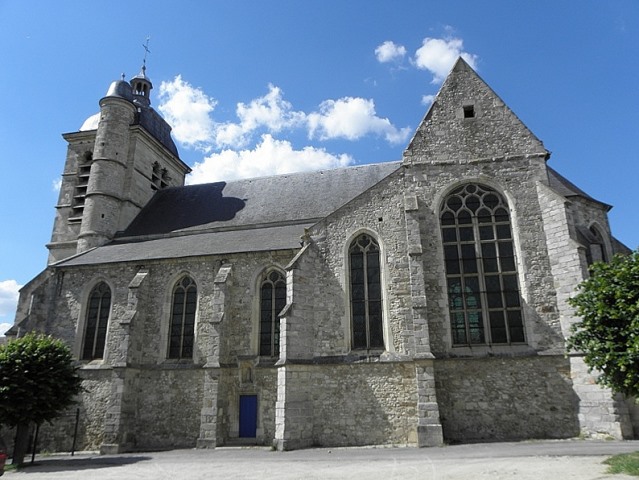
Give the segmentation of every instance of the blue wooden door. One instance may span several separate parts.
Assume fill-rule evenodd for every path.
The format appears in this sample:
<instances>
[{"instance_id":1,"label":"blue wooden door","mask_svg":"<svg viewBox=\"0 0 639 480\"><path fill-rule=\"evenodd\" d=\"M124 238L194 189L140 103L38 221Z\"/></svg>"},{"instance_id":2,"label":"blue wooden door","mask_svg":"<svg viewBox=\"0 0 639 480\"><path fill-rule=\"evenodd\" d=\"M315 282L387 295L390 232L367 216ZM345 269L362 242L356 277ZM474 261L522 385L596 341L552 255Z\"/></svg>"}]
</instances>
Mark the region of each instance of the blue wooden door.
<instances>
[{"instance_id":1,"label":"blue wooden door","mask_svg":"<svg viewBox=\"0 0 639 480\"><path fill-rule=\"evenodd\" d=\"M257 395L240 395L239 422L239 437L244 438L256 438L257 418Z\"/></svg>"}]
</instances>

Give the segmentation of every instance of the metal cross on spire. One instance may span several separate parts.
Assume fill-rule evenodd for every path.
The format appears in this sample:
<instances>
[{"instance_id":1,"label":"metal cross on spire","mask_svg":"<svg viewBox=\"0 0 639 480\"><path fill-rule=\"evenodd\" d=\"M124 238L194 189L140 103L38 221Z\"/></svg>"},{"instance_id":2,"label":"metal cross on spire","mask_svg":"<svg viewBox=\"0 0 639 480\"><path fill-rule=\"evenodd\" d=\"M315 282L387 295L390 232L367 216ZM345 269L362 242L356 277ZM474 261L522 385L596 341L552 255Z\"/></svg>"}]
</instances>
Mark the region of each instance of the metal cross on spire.
<instances>
[{"instance_id":1,"label":"metal cross on spire","mask_svg":"<svg viewBox=\"0 0 639 480\"><path fill-rule=\"evenodd\" d=\"M146 39L146 43L142 45L145 51L145 53L143 59L143 66L145 69L146 65L146 61L147 55L151 53L148 47L149 45L150 40L150 36L147 36Z\"/></svg>"}]
</instances>

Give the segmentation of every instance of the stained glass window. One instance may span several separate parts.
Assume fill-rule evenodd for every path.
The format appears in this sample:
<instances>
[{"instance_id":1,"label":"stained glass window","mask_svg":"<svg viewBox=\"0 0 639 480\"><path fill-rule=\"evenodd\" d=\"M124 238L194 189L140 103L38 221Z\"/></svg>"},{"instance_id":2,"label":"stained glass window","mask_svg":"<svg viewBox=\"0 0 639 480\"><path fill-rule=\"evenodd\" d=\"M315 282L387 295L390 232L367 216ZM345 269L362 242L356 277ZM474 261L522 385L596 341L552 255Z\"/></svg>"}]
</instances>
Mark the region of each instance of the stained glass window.
<instances>
[{"instance_id":1,"label":"stained glass window","mask_svg":"<svg viewBox=\"0 0 639 480\"><path fill-rule=\"evenodd\" d=\"M280 323L278 315L282 311L286 304L286 282L284 276L280 273L276 271L270 271L261 283L260 292L260 321L259 354L262 356L279 356Z\"/></svg>"},{"instance_id":2,"label":"stained glass window","mask_svg":"<svg viewBox=\"0 0 639 480\"><path fill-rule=\"evenodd\" d=\"M195 283L191 278L187 276L178 281L173 290L169 337L168 358L173 359L192 358L194 346L194 338L195 316L197 304L197 288Z\"/></svg>"},{"instance_id":3,"label":"stained glass window","mask_svg":"<svg viewBox=\"0 0 639 480\"><path fill-rule=\"evenodd\" d=\"M498 344L525 343L524 330L509 211L507 203L500 193L484 185L469 184L458 188L444 199L441 209L441 223L447 283L452 339L454 345Z\"/></svg>"},{"instance_id":4,"label":"stained glass window","mask_svg":"<svg viewBox=\"0 0 639 480\"><path fill-rule=\"evenodd\" d=\"M381 279L380 264L380 252L378 244L370 235L362 234L351 243L349 250L350 292L352 327L352 349L379 349L384 347L383 331Z\"/></svg>"},{"instance_id":5,"label":"stained glass window","mask_svg":"<svg viewBox=\"0 0 639 480\"><path fill-rule=\"evenodd\" d=\"M103 358L105 346L107 327L110 309L111 297L111 291L106 283L102 282L93 288L90 294L86 317L83 348L82 349L82 360L91 360Z\"/></svg>"}]
</instances>

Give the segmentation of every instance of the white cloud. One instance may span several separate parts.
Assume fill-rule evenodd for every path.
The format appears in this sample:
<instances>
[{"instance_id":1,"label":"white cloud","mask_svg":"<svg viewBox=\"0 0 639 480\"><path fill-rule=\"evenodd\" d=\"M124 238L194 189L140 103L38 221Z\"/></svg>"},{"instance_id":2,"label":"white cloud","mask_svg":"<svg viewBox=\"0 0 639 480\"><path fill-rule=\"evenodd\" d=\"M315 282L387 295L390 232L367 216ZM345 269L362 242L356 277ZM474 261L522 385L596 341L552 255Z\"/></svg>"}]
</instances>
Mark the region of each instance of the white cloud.
<instances>
[{"instance_id":1,"label":"white cloud","mask_svg":"<svg viewBox=\"0 0 639 480\"><path fill-rule=\"evenodd\" d=\"M249 178L302 171L308 171L346 166L354 162L347 154L333 155L322 149L309 146L299 150L294 149L290 142L275 139L269 134L264 134L254 149L250 149L237 151L228 149L208 156L201 162L195 164L192 172L187 179L187 183L192 184L243 178Z\"/></svg>"},{"instance_id":2,"label":"white cloud","mask_svg":"<svg viewBox=\"0 0 639 480\"><path fill-rule=\"evenodd\" d=\"M184 146L210 152L213 148L237 150L248 147L258 133L275 134L287 129L307 128L310 138L317 138L323 140L338 138L350 140L358 140L369 133L383 136L388 143L397 144L406 140L410 132L408 128L399 129L392 124L389 119L376 116L374 101L361 98L348 97L337 100L327 100L321 103L318 112L307 113L294 110L290 102L286 101L280 88L270 84L268 93L247 103L238 103L236 108L237 122L216 123L211 114L218 102L208 96L201 90L192 86L178 75L170 82L162 82L160 89L160 104L158 108L172 126L175 139Z\"/></svg>"},{"instance_id":3,"label":"white cloud","mask_svg":"<svg viewBox=\"0 0 639 480\"><path fill-rule=\"evenodd\" d=\"M60 177L58 177L58 178L52 181L52 188L54 192L59 192L61 187L62 182L62 178Z\"/></svg>"},{"instance_id":4,"label":"white cloud","mask_svg":"<svg viewBox=\"0 0 639 480\"><path fill-rule=\"evenodd\" d=\"M285 100L281 89L270 84L267 93L246 103L238 103L236 109L237 122L216 122L212 116L217 102L199 89L192 86L178 75L170 82L162 82L160 89L160 104L158 108L172 126L175 139L183 146L206 152L206 157L200 162L195 162L192 173L186 178L189 184L263 176L309 170L332 168L351 164L355 161L347 154L336 155L316 146L307 146L297 150L290 141L277 139L274 135L286 130L305 130L311 139L325 140L338 138L350 140L357 140L368 134L379 135L392 145L406 141L410 133L410 128L397 128L386 118L377 117L373 100L350 97L322 102L317 112L307 113L294 110L292 104Z\"/></svg>"},{"instance_id":5,"label":"white cloud","mask_svg":"<svg viewBox=\"0 0 639 480\"><path fill-rule=\"evenodd\" d=\"M291 104L283 99L283 95L280 88L270 84L268 94L253 100L248 104L238 103L236 113L240 123L229 123L218 125L216 133L216 143L218 147L231 146L240 147L246 145L249 135L262 127L269 132L275 133L287 128L292 128L302 125L305 119L305 113L293 111Z\"/></svg>"},{"instance_id":6,"label":"white cloud","mask_svg":"<svg viewBox=\"0 0 639 480\"><path fill-rule=\"evenodd\" d=\"M476 69L476 64L477 56L463 51L463 40L458 38L443 39L431 38L425 38L421 47L417 50L413 61L416 67L420 69L427 70L433 75L433 83L438 83L443 81L452 68L456 60L461 56L472 68Z\"/></svg>"},{"instance_id":7,"label":"white cloud","mask_svg":"<svg viewBox=\"0 0 639 480\"><path fill-rule=\"evenodd\" d=\"M214 109L217 103L214 99L208 96L200 89L192 86L178 75L170 82L161 82L159 94L160 102L158 109L173 128L173 134L176 140L185 146L205 151L209 149L214 135L215 125L210 114Z\"/></svg>"},{"instance_id":8,"label":"white cloud","mask_svg":"<svg viewBox=\"0 0 639 480\"><path fill-rule=\"evenodd\" d=\"M7 322L15 313L19 294L19 289L23 287L14 280L6 280L4 281L0 281L0 335L3 335L6 330L13 325Z\"/></svg>"},{"instance_id":9,"label":"white cloud","mask_svg":"<svg viewBox=\"0 0 639 480\"><path fill-rule=\"evenodd\" d=\"M19 294L19 289L23 287L14 280L6 280L4 281L0 281L0 315L2 316L15 313Z\"/></svg>"},{"instance_id":10,"label":"white cloud","mask_svg":"<svg viewBox=\"0 0 639 480\"><path fill-rule=\"evenodd\" d=\"M311 138L317 137L323 140L334 138L342 138L350 140L357 140L366 135L372 133L383 136L390 144L398 144L406 140L410 132L409 128L398 129L386 118L377 117L373 100L354 97L346 97L338 100L325 100L320 106L320 111L309 114L307 118Z\"/></svg>"},{"instance_id":11,"label":"white cloud","mask_svg":"<svg viewBox=\"0 0 639 480\"><path fill-rule=\"evenodd\" d=\"M435 97L435 95L429 94L425 94L427 95L423 95L421 101L422 105L426 106L430 106L433 102Z\"/></svg>"},{"instance_id":12,"label":"white cloud","mask_svg":"<svg viewBox=\"0 0 639 480\"><path fill-rule=\"evenodd\" d=\"M391 41L385 41L375 49L376 58L379 62L384 63L402 59L406 53L406 49L403 45L398 45Z\"/></svg>"}]
</instances>

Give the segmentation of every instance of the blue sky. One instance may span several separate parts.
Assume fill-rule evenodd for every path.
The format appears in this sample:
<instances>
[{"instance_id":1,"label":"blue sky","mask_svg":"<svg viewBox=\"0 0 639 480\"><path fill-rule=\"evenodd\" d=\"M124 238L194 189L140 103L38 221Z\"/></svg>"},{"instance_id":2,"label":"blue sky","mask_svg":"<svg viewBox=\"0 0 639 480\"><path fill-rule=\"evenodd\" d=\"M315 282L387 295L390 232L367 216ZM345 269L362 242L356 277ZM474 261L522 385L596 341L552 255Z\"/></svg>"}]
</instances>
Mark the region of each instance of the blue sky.
<instances>
[{"instance_id":1,"label":"blue sky","mask_svg":"<svg viewBox=\"0 0 639 480\"><path fill-rule=\"evenodd\" d=\"M462 54L552 153L550 165L598 200L614 205L610 217L613 233L630 248L639 246L639 230L636 207L628 202L638 179L639 97L639 2L634 0L498 1L359 0L287 1L131 1L0 0L0 139L2 170L0 181L0 333L13 321L18 288L46 267L47 249L67 146L60 134L78 130L87 118L98 111L98 101L122 72L129 78L140 71L146 37L150 37L147 74L153 82L152 105L170 121L182 159L195 169L189 183L402 159L402 153L455 58Z\"/></svg>"}]
</instances>

